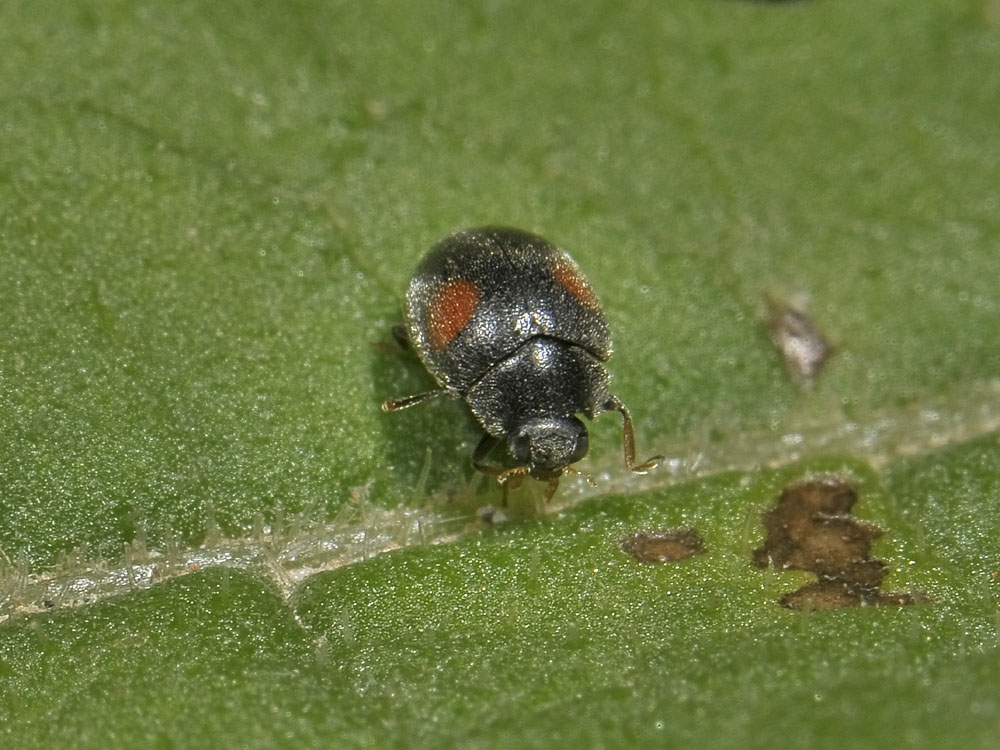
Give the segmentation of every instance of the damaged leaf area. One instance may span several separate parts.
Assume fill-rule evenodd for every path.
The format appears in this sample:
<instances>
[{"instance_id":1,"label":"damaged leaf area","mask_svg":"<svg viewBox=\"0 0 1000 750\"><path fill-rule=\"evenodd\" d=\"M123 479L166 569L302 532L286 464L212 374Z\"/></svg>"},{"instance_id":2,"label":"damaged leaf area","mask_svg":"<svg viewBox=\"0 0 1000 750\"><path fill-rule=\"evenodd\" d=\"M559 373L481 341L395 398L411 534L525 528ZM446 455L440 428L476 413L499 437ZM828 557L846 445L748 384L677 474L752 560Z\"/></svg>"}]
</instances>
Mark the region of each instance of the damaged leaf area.
<instances>
[{"instance_id":1,"label":"damaged leaf area","mask_svg":"<svg viewBox=\"0 0 1000 750\"><path fill-rule=\"evenodd\" d=\"M643 531L622 539L620 545L623 551L631 555L638 561L645 564L651 564L682 561L704 552L704 542L695 529L685 527L660 531Z\"/></svg>"},{"instance_id":2,"label":"damaged leaf area","mask_svg":"<svg viewBox=\"0 0 1000 750\"><path fill-rule=\"evenodd\" d=\"M877 526L854 519L852 511L858 499L857 489L849 483L834 478L804 481L785 488L775 508L764 514L763 522L767 535L764 546L754 551L754 563L761 568L772 566L780 570L796 570L814 573L818 580L782 597L779 603L791 609L816 611L868 605L901 606L915 603L918 599L909 594L881 592L881 584L889 570L882 561L870 558L872 543L884 534Z\"/></svg>"}]
</instances>

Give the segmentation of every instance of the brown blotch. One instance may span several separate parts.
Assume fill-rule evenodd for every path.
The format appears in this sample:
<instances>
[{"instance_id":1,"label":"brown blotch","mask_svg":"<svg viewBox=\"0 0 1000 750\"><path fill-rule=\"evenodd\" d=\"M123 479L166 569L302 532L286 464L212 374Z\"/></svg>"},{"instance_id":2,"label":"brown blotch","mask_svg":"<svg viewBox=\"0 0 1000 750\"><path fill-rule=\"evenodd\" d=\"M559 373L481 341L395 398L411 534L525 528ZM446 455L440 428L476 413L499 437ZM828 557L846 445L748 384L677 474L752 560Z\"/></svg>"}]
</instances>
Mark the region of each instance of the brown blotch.
<instances>
[{"instance_id":1,"label":"brown blotch","mask_svg":"<svg viewBox=\"0 0 1000 750\"><path fill-rule=\"evenodd\" d=\"M447 346L468 324L474 314L480 298L480 290L475 283L464 280L457 280L449 283L438 290L429 308L429 337L432 348L441 349Z\"/></svg>"},{"instance_id":2,"label":"brown blotch","mask_svg":"<svg viewBox=\"0 0 1000 750\"><path fill-rule=\"evenodd\" d=\"M764 514L763 521L767 536L764 546L754 551L754 563L763 569L770 565L782 570L800 570L815 573L819 580L781 598L780 603L787 608L802 610L825 610L866 605L899 606L916 603L915 597L904 593L884 593L879 589L888 571L883 562L870 558L872 544L883 532L874 525L858 521L850 515L858 498L857 489L840 479L805 481L785 488L775 508Z\"/></svg>"},{"instance_id":3,"label":"brown blotch","mask_svg":"<svg viewBox=\"0 0 1000 750\"><path fill-rule=\"evenodd\" d=\"M813 319L803 310L771 302L770 307L769 329L772 342L782 356L786 369L794 381L802 386L807 386L817 379L834 351L833 347L819 329Z\"/></svg>"},{"instance_id":4,"label":"brown blotch","mask_svg":"<svg viewBox=\"0 0 1000 750\"><path fill-rule=\"evenodd\" d=\"M623 551L631 555L640 562L646 564L657 564L667 562L678 562L704 552L703 540L695 530L687 527L680 527L663 531L644 531L622 539L620 545Z\"/></svg>"},{"instance_id":5,"label":"brown blotch","mask_svg":"<svg viewBox=\"0 0 1000 750\"><path fill-rule=\"evenodd\" d=\"M601 310L600 302L593 290L577 268L570 264L564 263L556 263L553 269L553 274L558 284L568 291L571 295L584 305L595 310Z\"/></svg>"}]
</instances>

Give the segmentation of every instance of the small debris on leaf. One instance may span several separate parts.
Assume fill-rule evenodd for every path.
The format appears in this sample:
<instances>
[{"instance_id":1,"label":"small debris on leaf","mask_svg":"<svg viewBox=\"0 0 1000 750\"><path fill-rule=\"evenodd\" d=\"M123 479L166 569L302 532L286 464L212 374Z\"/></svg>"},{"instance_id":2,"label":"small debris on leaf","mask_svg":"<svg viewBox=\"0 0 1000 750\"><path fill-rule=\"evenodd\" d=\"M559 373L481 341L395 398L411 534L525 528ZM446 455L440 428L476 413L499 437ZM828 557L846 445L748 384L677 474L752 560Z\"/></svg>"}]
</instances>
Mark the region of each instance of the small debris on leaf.
<instances>
[{"instance_id":1,"label":"small debris on leaf","mask_svg":"<svg viewBox=\"0 0 1000 750\"><path fill-rule=\"evenodd\" d=\"M805 310L804 306L795 307L770 301L769 305L770 311L769 328L772 342L782 356L786 368L793 380L801 386L808 386L817 379L833 352L833 347L820 331L812 318Z\"/></svg>"},{"instance_id":2,"label":"small debris on leaf","mask_svg":"<svg viewBox=\"0 0 1000 750\"><path fill-rule=\"evenodd\" d=\"M478 509L476 514L479 521L487 525L496 525L506 523L508 519L507 515L504 509L493 505L487 505Z\"/></svg>"}]
</instances>

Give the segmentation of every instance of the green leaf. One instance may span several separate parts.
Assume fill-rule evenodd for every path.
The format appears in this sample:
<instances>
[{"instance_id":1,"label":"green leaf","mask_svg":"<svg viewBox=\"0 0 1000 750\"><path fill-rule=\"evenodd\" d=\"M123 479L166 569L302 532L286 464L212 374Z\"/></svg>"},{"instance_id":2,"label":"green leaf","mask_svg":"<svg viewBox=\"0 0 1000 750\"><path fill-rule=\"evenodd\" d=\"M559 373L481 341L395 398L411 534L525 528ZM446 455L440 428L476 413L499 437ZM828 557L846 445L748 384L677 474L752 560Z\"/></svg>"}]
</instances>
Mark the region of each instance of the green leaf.
<instances>
[{"instance_id":1,"label":"green leaf","mask_svg":"<svg viewBox=\"0 0 1000 750\"><path fill-rule=\"evenodd\" d=\"M72 746L571 746L653 745L853 747L991 747L1000 710L990 685L998 669L998 428L1000 424L1000 186L998 6L993 0L934 5L728 2L541 4L146 3L8 2L0 11L0 316L0 619L0 733L11 747ZM640 454L665 453L666 464L646 478L624 476L617 420L596 419L586 470L598 488L566 476L553 505L536 514L537 487L513 493L508 522L490 526L475 511L501 494L468 467L478 430L460 402L442 402L384 415L380 401L430 388L432 380L389 336L412 270L427 247L456 228L500 222L539 232L570 251L599 291L615 335L614 389L635 415ZM813 577L753 566L763 515L788 484L813 476L842 478L858 486L857 517L884 530L871 555L889 566L883 589L928 599L920 605L802 613L776 603ZM789 305L803 312L834 350L819 376L795 381L767 333L772 309ZM696 528L708 551L685 562L646 567L619 549L623 537L682 526Z\"/></svg>"}]
</instances>

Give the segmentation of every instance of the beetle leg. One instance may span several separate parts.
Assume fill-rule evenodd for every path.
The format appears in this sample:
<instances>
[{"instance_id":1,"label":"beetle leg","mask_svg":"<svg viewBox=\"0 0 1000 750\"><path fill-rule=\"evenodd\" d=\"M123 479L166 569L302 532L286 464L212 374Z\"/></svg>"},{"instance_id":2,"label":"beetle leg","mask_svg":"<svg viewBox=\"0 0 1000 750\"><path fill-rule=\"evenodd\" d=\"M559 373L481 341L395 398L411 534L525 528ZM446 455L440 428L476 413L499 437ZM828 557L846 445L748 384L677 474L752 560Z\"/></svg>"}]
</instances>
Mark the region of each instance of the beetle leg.
<instances>
[{"instance_id":1,"label":"beetle leg","mask_svg":"<svg viewBox=\"0 0 1000 750\"><path fill-rule=\"evenodd\" d=\"M543 494L543 503L547 505L558 489L560 477L557 475L548 480L548 484Z\"/></svg>"},{"instance_id":2,"label":"beetle leg","mask_svg":"<svg viewBox=\"0 0 1000 750\"><path fill-rule=\"evenodd\" d=\"M398 324L391 327L391 334L401 349L407 350L411 348L411 342L406 327Z\"/></svg>"},{"instance_id":3,"label":"beetle leg","mask_svg":"<svg viewBox=\"0 0 1000 750\"><path fill-rule=\"evenodd\" d=\"M524 475L528 472L528 468L516 469L505 469L485 462L486 458L501 441L501 439L485 433L474 451L472 459L473 467L482 473L495 478L502 487L502 506L507 508L510 491L519 487Z\"/></svg>"},{"instance_id":4,"label":"beetle leg","mask_svg":"<svg viewBox=\"0 0 1000 750\"><path fill-rule=\"evenodd\" d=\"M408 408L438 397L451 394L447 389L440 389L439 390L431 391L396 399L389 399L384 402L381 407L383 411L396 411Z\"/></svg>"},{"instance_id":5,"label":"beetle leg","mask_svg":"<svg viewBox=\"0 0 1000 750\"><path fill-rule=\"evenodd\" d=\"M478 471L491 476L498 477L503 470L498 467L485 463L485 459L499 443L501 439L485 433L474 451L472 458L473 467Z\"/></svg>"},{"instance_id":6,"label":"beetle leg","mask_svg":"<svg viewBox=\"0 0 1000 750\"><path fill-rule=\"evenodd\" d=\"M527 467L522 467L510 469L505 469L485 462L486 458L501 441L499 438L485 433L474 451L472 459L473 466L476 470L495 478L503 489L503 506L507 508L510 491L520 486L524 476L531 470Z\"/></svg>"},{"instance_id":7,"label":"beetle leg","mask_svg":"<svg viewBox=\"0 0 1000 750\"><path fill-rule=\"evenodd\" d=\"M518 489L522 485L524 477L529 473L530 469L527 467L520 467L504 470L500 470L495 467L488 467L491 471L486 473L495 473L496 478L503 488L503 503L504 507L508 506L509 497L510 491Z\"/></svg>"},{"instance_id":8,"label":"beetle leg","mask_svg":"<svg viewBox=\"0 0 1000 750\"><path fill-rule=\"evenodd\" d=\"M501 473L497 478L502 487L503 506L508 508L510 492L519 489L523 483L523 480L527 473L527 468L523 473L516 469L512 469Z\"/></svg>"},{"instance_id":9,"label":"beetle leg","mask_svg":"<svg viewBox=\"0 0 1000 750\"><path fill-rule=\"evenodd\" d=\"M623 436L625 464L628 470L637 473L644 474L656 467L666 457L657 454L638 465L635 464L635 441L633 425L630 414L626 406L613 395L604 405L604 410L617 410L623 417Z\"/></svg>"}]
</instances>

